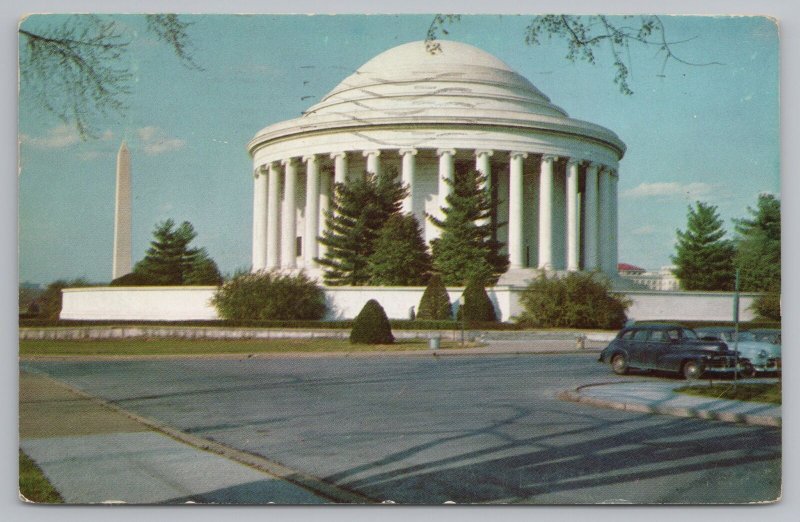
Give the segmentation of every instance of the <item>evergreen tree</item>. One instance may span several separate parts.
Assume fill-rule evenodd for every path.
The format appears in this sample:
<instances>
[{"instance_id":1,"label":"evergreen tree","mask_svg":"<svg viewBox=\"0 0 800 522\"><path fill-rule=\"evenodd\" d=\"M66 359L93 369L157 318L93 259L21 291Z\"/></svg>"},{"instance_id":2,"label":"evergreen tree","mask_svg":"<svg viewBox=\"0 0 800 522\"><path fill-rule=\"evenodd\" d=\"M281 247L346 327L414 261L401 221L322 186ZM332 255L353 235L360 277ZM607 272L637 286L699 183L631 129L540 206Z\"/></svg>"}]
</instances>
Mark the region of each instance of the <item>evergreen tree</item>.
<instances>
[{"instance_id":1,"label":"evergreen tree","mask_svg":"<svg viewBox=\"0 0 800 522\"><path fill-rule=\"evenodd\" d=\"M423 238L421 226L415 217L409 214L405 215L393 214L385 223L381 229L374 243L374 250L368 260L368 270L371 285L406 286L420 286L425 284L430 275L431 267L431 260L426 243Z\"/></svg>"},{"instance_id":2,"label":"evergreen tree","mask_svg":"<svg viewBox=\"0 0 800 522\"><path fill-rule=\"evenodd\" d=\"M780 200L769 194L760 194L756 210L748 207L748 212L752 215L752 219L735 220L735 226L737 234L735 264L740 270L740 283L742 291L779 291L781 279L781 215Z\"/></svg>"},{"instance_id":3,"label":"evergreen tree","mask_svg":"<svg viewBox=\"0 0 800 522\"><path fill-rule=\"evenodd\" d=\"M419 304L416 319L425 320L450 320L452 317L452 309L447 290L439 274L434 273L430 278Z\"/></svg>"},{"instance_id":4,"label":"evergreen tree","mask_svg":"<svg viewBox=\"0 0 800 522\"><path fill-rule=\"evenodd\" d=\"M694 207L689 207L686 231L677 230L676 255L671 258L677 268L673 271L684 290L732 290L734 282L734 259L735 249L731 241L724 239L726 233L722 222L717 213L717 207L698 201Z\"/></svg>"},{"instance_id":5,"label":"evergreen tree","mask_svg":"<svg viewBox=\"0 0 800 522\"><path fill-rule=\"evenodd\" d=\"M334 197L330 208L326 215L326 228L319 242L327 247L325 257L317 260L324 269L324 280L327 285L350 285L357 286L369 284L370 280L368 261L374 250L374 244L381 228L390 216L400 213L402 199L407 195L407 189L396 180L396 173L388 169L377 175L367 173L361 178L338 184L334 186Z\"/></svg>"},{"instance_id":6,"label":"evergreen tree","mask_svg":"<svg viewBox=\"0 0 800 522\"><path fill-rule=\"evenodd\" d=\"M493 322L497 321L497 318L494 306L489 297L483 283L479 280L472 280L466 286L464 292L464 302L457 315L457 319L462 320L468 323Z\"/></svg>"},{"instance_id":7,"label":"evergreen tree","mask_svg":"<svg viewBox=\"0 0 800 522\"><path fill-rule=\"evenodd\" d=\"M508 257L498 253L502 244L492 238L492 224L481 223L491 215L492 206L490 198L484 188L486 177L475 170L457 169L453 180L445 180L453 188L446 199L448 205L442 208L444 219L440 220L432 216L428 216L429 220L442 230L441 236L431 242L433 269L442 275L444 283L448 285L462 285L473 279L494 283L500 275L508 269Z\"/></svg>"},{"instance_id":8,"label":"evergreen tree","mask_svg":"<svg viewBox=\"0 0 800 522\"><path fill-rule=\"evenodd\" d=\"M144 258L136 264L133 271L139 280L148 285L221 285L222 279L216 264L208 255L204 248L191 248L190 244L197 235L192 225L188 222L184 222L176 228L173 220L169 219L156 225L153 233L154 237Z\"/></svg>"}]
</instances>

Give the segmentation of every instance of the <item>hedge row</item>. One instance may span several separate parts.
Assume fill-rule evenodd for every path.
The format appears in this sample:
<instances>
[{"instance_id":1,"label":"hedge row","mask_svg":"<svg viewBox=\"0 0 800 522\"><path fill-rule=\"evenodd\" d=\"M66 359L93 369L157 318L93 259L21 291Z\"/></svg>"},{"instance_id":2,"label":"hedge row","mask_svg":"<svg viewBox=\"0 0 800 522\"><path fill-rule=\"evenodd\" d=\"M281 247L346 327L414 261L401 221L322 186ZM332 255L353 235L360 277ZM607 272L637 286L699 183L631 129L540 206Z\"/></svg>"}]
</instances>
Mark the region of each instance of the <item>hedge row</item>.
<instances>
[{"instance_id":1,"label":"hedge row","mask_svg":"<svg viewBox=\"0 0 800 522\"><path fill-rule=\"evenodd\" d=\"M666 323L679 324L692 329L704 327L735 327L734 321L693 321L671 320L659 320L657 321L636 321L635 324L655 324ZM753 321L740 321L739 325L742 330L749 330L766 328L777 329L781 329L781 322L771 321L761 321L755 320Z\"/></svg>"},{"instance_id":2,"label":"hedge row","mask_svg":"<svg viewBox=\"0 0 800 522\"><path fill-rule=\"evenodd\" d=\"M20 316L19 327L60 327L125 326L178 327L212 327L283 328L318 329L351 329L353 325L353 320L326 321L291 321L285 320L263 321L202 320L186 321L125 321L103 320L59 320L37 319L24 319ZM390 320L392 329L405 330L459 330L462 326L460 322L448 320L439 321L433 320ZM470 323L466 325L470 329L493 330L520 330L520 326L510 323L483 322L479 323Z\"/></svg>"}]
</instances>

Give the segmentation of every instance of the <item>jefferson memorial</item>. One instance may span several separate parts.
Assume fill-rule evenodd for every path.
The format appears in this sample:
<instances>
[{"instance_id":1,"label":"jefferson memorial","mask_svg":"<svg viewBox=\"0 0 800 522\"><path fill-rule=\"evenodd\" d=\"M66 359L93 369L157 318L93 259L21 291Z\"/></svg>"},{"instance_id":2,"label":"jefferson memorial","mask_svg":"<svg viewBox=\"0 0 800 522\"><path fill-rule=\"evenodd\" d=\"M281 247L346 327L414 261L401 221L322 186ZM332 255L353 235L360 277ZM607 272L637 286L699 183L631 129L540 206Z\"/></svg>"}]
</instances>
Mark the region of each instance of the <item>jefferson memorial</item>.
<instances>
[{"instance_id":1,"label":"jefferson memorial","mask_svg":"<svg viewBox=\"0 0 800 522\"><path fill-rule=\"evenodd\" d=\"M729 320L731 296L725 293L648 291L617 276L617 172L626 146L613 132L595 124L572 119L537 88L502 61L473 46L441 40L439 52L429 53L424 42L408 43L389 50L368 61L299 118L270 125L256 134L247 147L254 161L253 270L274 269L289 272L304 269L312 278L322 275L314 260L325 255L317 240L323 230L325 210L330 209L333 185L370 172L392 169L411 190L402 207L421 222L427 240L435 239L439 230L426 219L426 215L440 215L450 187L445 181L461 169L475 169L487 175L499 240L505 244L511 267L488 292L502 321L520 314L519 294L542 269L551 273L599 269L609 276L615 289L624 292L634 301L628 316L640 320ZM211 320L219 317L211 301L217 287L99 287L64 289L61 319L108 320ZM329 319L354 318L369 299L378 299L390 318L406 318L422 297L421 287L337 287L325 289ZM118 163L118 185L129 183L130 169L126 151ZM117 213L129 211L128 191L118 192ZM464 289L448 287L451 303L459 299Z\"/></svg>"},{"instance_id":2,"label":"jefferson memorial","mask_svg":"<svg viewBox=\"0 0 800 522\"><path fill-rule=\"evenodd\" d=\"M426 241L435 238L440 230L424 217L428 214L440 217L450 186L445 182L457 168L474 168L485 175L495 210L498 239L504 243L511 266L499 283L513 284L531 277L535 268L551 271L600 270L614 278L617 271L617 167L626 146L610 129L571 118L530 82L499 59L475 47L452 41L437 41L439 48L430 52L422 40L391 48L365 63L298 118L277 123L260 130L247 146L254 164L254 193L252 269L304 269L311 275L320 275L315 259L324 255L324 248L316 239L321 236L335 183L344 183L349 177L392 167L410 189L402 210L414 214L423 226Z\"/></svg>"}]
</instances>

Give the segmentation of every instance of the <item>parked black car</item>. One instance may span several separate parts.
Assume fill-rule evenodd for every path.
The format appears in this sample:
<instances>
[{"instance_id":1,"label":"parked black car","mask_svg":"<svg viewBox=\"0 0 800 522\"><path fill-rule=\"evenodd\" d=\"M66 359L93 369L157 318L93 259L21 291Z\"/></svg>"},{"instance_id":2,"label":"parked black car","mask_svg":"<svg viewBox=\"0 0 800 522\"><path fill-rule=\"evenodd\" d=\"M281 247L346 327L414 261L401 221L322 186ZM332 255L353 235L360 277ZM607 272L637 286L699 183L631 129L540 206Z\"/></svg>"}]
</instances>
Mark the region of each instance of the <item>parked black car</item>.
<instances>
[{"instance_id":1,"label":"parked black car","mask_svg":"<svg viewBox=\"0 0 800 522\"><path fill-rule=\"evenodd\" d=\"M625 374L631 368L673 371L681 374L687 379L694 379L706 372L725 373L731 374L735 371L737 362L736 353L723 341L701 340L693 330L676 324L645 324L632 326L622 329L613 341L601 352L599 362L610 363L613 371L618 374ZM744 373L748 372L750 364L746 358L738 358L739 370Z\"/></svg>"}]
</instances>

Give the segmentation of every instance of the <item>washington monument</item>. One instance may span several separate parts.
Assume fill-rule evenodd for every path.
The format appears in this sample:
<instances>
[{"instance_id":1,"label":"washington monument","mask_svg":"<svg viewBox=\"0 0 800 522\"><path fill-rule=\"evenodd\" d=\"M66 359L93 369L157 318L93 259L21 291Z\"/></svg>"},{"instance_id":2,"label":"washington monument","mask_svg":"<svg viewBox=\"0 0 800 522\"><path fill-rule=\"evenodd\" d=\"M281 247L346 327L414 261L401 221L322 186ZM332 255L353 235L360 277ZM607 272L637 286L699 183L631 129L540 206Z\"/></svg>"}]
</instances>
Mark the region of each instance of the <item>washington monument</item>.
<instances>
[{"instance_id":1,"label":"washington monument","mask_svg":"<svg viewBox=\"0 0 800 522\"><path fill-rule=\"evenodd\" d=\"M118 152L116 174L116 187L114 233L112 280L131 272L132 257L131 240L132 227L131 178L131 165L130 154L123 140Z\"/></svg>"}]
</instances>

